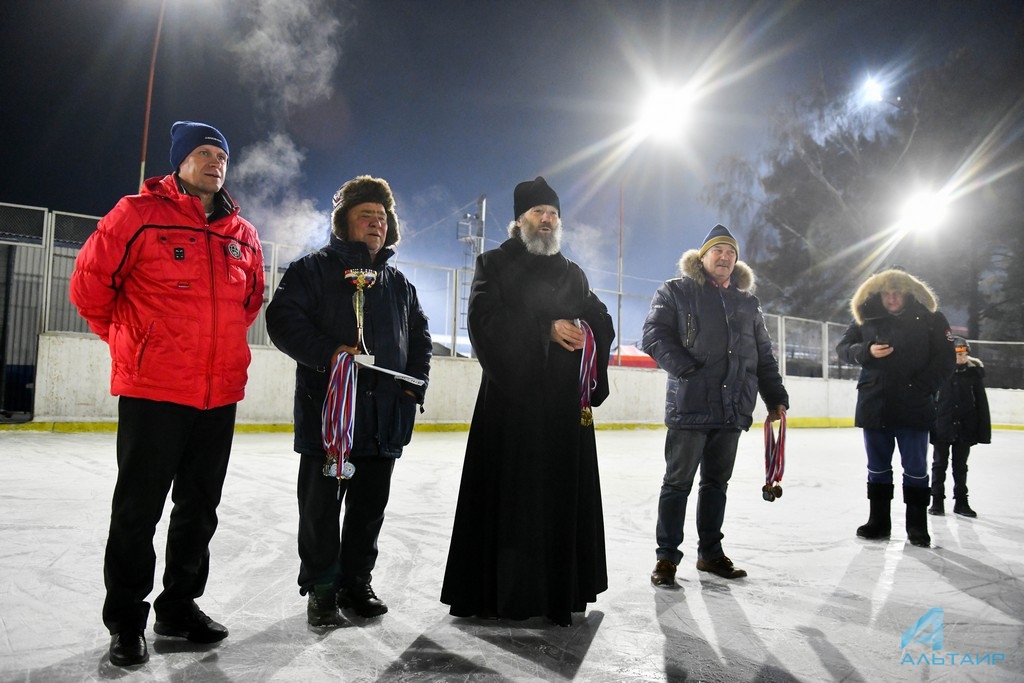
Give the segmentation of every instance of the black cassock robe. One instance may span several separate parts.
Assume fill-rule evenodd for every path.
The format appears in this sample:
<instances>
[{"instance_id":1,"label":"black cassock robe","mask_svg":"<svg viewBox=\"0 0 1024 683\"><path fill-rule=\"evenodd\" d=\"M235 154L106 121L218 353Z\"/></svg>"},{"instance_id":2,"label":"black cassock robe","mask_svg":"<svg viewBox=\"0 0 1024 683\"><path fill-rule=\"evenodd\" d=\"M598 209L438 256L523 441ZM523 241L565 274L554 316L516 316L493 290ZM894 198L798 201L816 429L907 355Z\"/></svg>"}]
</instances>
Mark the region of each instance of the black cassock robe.
<instances>
[{"instance_id":1,"label":"black cassock robe","mask_svg":"<svg viewBox=\"0 0 1024 683\"><path fill-rule=\"evenodd\" d=\"M591 404L597 406L609 395L607 365L614 329L606 307L593 293L581 268L561 255L541 256L530 254L519 239L512 239L478 258L468 309L470 338L484 372L470 429L454 526L441 597L453 615L521 619L545 615L560 624L570 624L572 612L582 612L607 586L603 520L594 427L581 425L579 377L582 351L570 352L550 340L551 323L557 319L580 319L590 325L596 341L598 383L591 396Z\"/></svg>"}]
</instances>

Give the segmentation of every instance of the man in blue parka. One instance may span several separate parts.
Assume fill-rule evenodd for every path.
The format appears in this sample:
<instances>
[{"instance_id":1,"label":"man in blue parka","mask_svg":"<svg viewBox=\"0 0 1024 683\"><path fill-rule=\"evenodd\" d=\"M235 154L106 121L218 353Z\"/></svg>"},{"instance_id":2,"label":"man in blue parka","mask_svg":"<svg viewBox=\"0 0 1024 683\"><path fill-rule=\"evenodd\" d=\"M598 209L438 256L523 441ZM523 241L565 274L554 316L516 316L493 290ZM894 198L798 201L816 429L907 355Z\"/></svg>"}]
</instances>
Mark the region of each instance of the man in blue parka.
<instances>
[{"instance_id":1,"label":"man in blue parka","mask_svg":"<svg viewBox=\"0 0 1024 683\"><path fill-rule=\"evenodd\" d=\"M299 593L308 594L307 619L310 626L327 627L341 625L339 607L351 608L362 617L382 616L388 609L371 588L371 574L378 553L377 540L383 521L394 463L411 439L417 405L422 406L433 345L414 286L395 268L387 264L400 237L392 191L384 179L360 176L346 183L335 195L330 244L290 264L265 312L268 332L274 344L297 362L294 405L295 449L300 455L297 489L299 508L298 550L300 558ZM369 349L375 366L414 377L422 386L367 368L358 369L350 462L356 467L351 479L339 478L326 469L322 417L333 365L342 351L353 356ZM373 271L373 283L364 287L362 305L354 304L356 270ZM356 310L363 311L361 350ZM339 528L342 500L345 505L344 524Z\"/></svg>"},{"instance_id":2,"label":"man in blue parka","mask_svg":"<svg viewBox=\"0 0 1024 683\"><path fill-rule=\"evenodd\" d=\"M749 429L759 392L774 422L788 410L789 402L758 300L753 294L755 282L753 271L738 259L738 243L725 226L715 225L699 248L685 252L678 263L681 277L667 281L657 290L643 328L642 348L668 373L665 423L668 428L665 447L666 469L659 499L656 564L650 579L655 586L674 587L676 567L684 554L678 549L682 542L686 505L699 466L700 472L696 517L698 537L697 569L732 579L746 577L746 571L734 566L721 547L727 488L732 474L740 433Z\"/></svg>"}]
</instances>

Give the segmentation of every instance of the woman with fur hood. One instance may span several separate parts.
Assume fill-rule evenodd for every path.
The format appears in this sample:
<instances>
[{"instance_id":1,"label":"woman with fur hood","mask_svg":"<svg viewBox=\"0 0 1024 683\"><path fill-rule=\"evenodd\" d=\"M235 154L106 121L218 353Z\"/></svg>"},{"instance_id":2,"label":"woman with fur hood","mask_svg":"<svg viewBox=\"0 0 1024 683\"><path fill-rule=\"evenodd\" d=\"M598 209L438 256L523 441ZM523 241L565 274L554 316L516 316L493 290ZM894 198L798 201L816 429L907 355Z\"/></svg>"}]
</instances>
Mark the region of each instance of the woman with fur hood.
<instances>
[{"instance_id":1,"label":"woman with fur hood","mask_svg":"<svg viewBox=\"0 0 1024 683\"><path fill-rule=\"evenodd\" d=\"M894 492L892 457L895 447L899 448L903 473L902 479L908 539L914 546L930 546L926 511L929 500L927 458L929 431L935 420L935 395L953 372L955 361L951 335L946 317L938 309L938 298L926 283L899 268L892 268L869 277L856 291L849 308L854 318L836 348L840 361L861 366L854 426L862 427L867 455L867 496L870 502L869 521L857 529L857 536L868 539L888 539L891 529L890 507Z\"/></svg>"},{"instance_id":2,"label":"woman with fur hood","mask_svg":"<svg viewBox=\"0 0 1024 683\"><path fill-rule=\"evenodd\" d=\"M967 462L971 445L991 443L991 431L990 412L984 385L984 365L980 360L969 355L970 347L966 339L957 336L954 341L956 356L956 370L939 392L936 421L931 433L931 442L934 446L932 470L932 507L928 510L929 514L944 515L945 481L952 448L952 459L954 514L972 518L978 516L968 503Z\"/></svg>"}]
</instances>

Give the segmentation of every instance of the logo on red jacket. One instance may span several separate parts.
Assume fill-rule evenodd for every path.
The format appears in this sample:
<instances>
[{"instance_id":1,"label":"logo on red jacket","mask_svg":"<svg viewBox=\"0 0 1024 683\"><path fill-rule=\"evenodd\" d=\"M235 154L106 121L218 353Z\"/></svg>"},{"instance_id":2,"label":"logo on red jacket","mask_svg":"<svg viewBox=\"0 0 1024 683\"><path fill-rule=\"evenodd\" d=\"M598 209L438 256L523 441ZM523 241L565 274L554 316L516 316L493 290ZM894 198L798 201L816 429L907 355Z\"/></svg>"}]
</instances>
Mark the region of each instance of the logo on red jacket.
<instances>
[{"instance_id":1,"label":"logo on red jacket","mask_svg":"<svg viewBox=\"0 0 1024 683\"><path fill-rule=\"evenodd\" d=\"M233 258L237 259L241 259L241 252L240 248L236 242L230 242L228 245L228 252Z\"/></svg>"}]
</instances>

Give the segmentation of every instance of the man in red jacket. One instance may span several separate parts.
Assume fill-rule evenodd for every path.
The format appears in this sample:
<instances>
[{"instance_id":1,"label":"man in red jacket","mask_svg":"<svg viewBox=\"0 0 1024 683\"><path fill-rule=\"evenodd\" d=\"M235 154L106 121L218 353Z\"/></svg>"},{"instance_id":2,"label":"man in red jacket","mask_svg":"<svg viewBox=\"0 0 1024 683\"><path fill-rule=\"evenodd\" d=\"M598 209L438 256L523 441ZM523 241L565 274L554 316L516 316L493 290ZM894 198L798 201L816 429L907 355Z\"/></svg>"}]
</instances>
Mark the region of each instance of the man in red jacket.
<instances>
[{"instance_id":1,"label":"man in red jacket","mask_svg":"<svg viewBox=\"0 0 1024 683\"><path fill-rule=\"evenodd\" d=\"M228 142L217 129L202 123L180 121L171 126L171 175L147 179L139 195L125 196L100 222L77 256L69 296L92 330L110 346L112 394L118 396L117 473L104 565L106 593L102 617L111 635L110 663L129 667L149 660L145 632L150 605L146 600L154 585L155 555L152 539L171 485L174 505L169 520L163 590L154 601L155 633L202 643L220 642L229 632L202 612L193 600L203 594L209 572L209 544L218 523L216 514L230 453L237 402L243 398L250 355L245 333L261 309L264 289L263 254L255 227L239 216L239 208L223 188L229 157Z\"/></svg>"}]
</instances>

